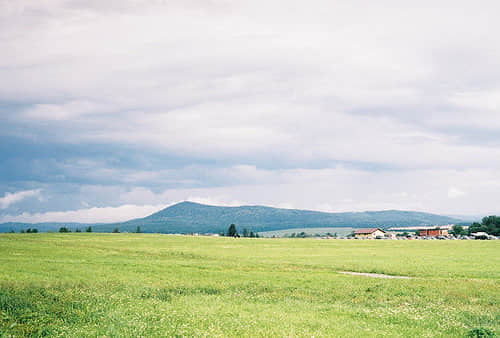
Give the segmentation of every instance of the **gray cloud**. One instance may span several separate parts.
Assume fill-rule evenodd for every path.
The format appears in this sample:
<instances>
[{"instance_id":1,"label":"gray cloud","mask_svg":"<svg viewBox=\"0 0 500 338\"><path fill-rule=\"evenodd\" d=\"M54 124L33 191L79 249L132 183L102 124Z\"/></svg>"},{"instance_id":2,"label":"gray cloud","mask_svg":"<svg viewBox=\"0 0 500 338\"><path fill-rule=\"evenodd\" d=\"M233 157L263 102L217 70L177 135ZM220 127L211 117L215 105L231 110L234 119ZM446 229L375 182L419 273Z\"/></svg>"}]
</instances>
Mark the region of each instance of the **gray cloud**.
<instances>
[{"instance_id":1,"label":"gray cloud","mask_svg":"<svg viewBox=\"0 0 500 338\"><path fill-rule=\"evenodd\" d=\"M373 2L290 1L285 8L282 2L268 1L237 2L227 1L105 1L63 1L31 2L0 2L0 129L2 136L32 144L0 158L4 167L16 170L0 183L0 193L42 188L52 197L38 205L21 203L5 212L20 213L22 206L34 212L69 210L79 205L119 207L120 203L159 205L190 197L229 203L244 201L266 203L325 209L399 208L453 212L465 208L472 213L491 211L491 186L498 186L500 166L500 40L493 32L500 31L495 15L500 8L496 2L424 1L412 6L395 1ZM27 150L53 148L37 157ZM66 205L59 202L72 191L73 196ZM305 186L314 198L300 197ZM324 178L324 183L310 183L316 176ZM87 187L103 187L90 194Z\"/></svg>"}]
</instances>

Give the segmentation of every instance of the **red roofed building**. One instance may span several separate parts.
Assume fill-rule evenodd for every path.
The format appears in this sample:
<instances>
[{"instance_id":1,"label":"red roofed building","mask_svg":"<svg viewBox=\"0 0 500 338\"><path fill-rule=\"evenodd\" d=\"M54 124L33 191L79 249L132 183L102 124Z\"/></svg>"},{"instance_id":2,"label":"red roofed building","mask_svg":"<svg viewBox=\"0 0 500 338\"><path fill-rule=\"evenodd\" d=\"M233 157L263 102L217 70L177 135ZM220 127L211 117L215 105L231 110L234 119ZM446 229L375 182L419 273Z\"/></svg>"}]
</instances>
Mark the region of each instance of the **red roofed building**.
<instances>
[{"instance_id":1,"label":"red roofed building","mask_svg":"<svg viewBox=\"0 0 500 338\"><path fill-rule=\"evenodd\" d=\"M369 238L373 239L379 237L384 237L385 233L385 231L384 231L379 228L370 228L368 229L359 229L354 232L354 234L356 238Z\"/></svg>"},{"instance_id":2,"label":"red roofed building","mask_svg":"<svg viewBox=\"0 0 500 338\"><path fill-rule=\"evenodd\" d=\"M419 235L422 236L447 236L448 234L448 230L446 229L423 229L419 231Z\"/></svg>"}]
</instances>

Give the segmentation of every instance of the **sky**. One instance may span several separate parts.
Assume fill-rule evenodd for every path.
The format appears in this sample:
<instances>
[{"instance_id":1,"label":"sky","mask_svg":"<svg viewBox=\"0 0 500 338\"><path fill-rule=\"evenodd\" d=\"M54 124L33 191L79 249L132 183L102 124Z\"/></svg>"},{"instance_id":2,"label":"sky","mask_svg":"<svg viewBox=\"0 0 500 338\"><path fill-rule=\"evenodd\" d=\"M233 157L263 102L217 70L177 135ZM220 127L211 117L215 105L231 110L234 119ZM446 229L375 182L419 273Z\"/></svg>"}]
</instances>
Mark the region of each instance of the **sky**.
<instances>
[{"instance_id":1,"label":"sky","mask_svg":"<svg viewBox=\"0 0 500 338\"><path fill-rule=\"evenodd\" d=\"M112 222L141 217L183 200L219 205L263 205L335 212L394 209L423 211L451 215L483 215L500 213L500 31L499 1L284 1L174 0L116 1L0 0L0 221L39 222L47 221Z\"/></svg>"}]
</instances>

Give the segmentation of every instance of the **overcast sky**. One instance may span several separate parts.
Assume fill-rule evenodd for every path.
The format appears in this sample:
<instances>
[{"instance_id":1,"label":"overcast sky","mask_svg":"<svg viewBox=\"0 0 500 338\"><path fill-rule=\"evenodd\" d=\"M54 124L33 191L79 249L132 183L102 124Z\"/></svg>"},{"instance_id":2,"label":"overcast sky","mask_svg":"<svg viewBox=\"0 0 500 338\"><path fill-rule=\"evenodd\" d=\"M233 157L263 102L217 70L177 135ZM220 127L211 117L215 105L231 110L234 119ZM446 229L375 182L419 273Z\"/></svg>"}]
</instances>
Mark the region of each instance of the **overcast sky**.
<instances>
[{"instance_id":1,"label":"overcast sky","mask_svg":"<svg viewBox=\"0 0 500 338\"><path fill-rule=\"evenodd\" d=\"M496 1L272 1L176 0L132 1L49 1L0 0L0 221L119 221L147 215L177 201L188 200L220 205L252 204L331 211L352 211L394 209L425 211L444 214L475 215L500 213L500 3Z\"/></svg>"}]
</instances>

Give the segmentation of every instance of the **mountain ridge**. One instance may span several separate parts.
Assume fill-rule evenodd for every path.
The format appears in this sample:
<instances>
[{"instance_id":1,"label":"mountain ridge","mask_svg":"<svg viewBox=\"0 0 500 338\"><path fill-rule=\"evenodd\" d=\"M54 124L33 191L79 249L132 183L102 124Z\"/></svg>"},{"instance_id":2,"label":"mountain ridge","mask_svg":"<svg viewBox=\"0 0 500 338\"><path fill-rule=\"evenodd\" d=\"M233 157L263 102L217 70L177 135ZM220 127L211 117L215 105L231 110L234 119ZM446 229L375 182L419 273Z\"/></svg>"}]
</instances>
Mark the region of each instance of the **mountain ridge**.
<instances>
[{"instance_id":1,"label":"mountain ridge","mask_svg":"<svg viewBox=\"0 0 500 338\"><path fill-rule=\"evenodd\" d=\"M60 226L81 227L92 226L95 231L110 232L117 227L122 231L135 231L139 225L144 232L181 233L216 233L226 230L231 223L235 223L240 230L244 228L255 231L265 231L280 230L299 227L307 228L328 227L352 227L356 228L369 227L411 226L430 225L441 225L460 222L462 219L429 213L413 211L389 210L354 212L340 212L336 213L297 209L288 209L257 205L235 206L216 206L184 201L165 208L148 216L123 222L107 223L49 222L39 223L0 223L0 233L12 230L18 231L23 227L37 227L41 231L57 231Z\"/></svg>"}]
</instances>

